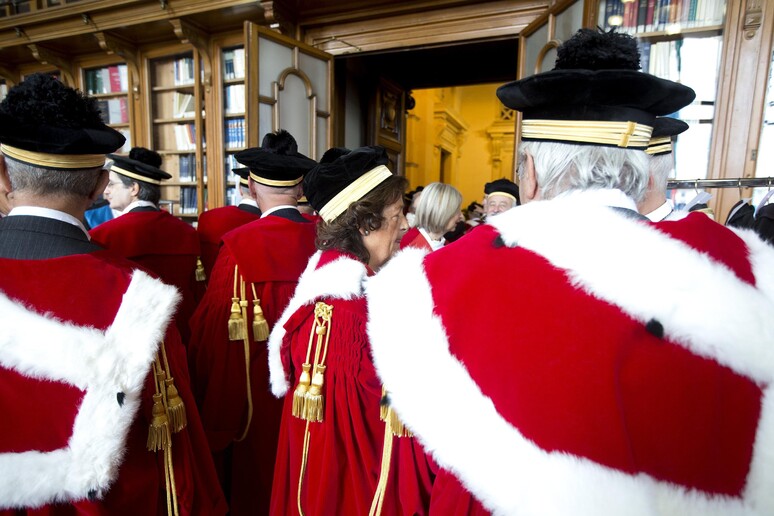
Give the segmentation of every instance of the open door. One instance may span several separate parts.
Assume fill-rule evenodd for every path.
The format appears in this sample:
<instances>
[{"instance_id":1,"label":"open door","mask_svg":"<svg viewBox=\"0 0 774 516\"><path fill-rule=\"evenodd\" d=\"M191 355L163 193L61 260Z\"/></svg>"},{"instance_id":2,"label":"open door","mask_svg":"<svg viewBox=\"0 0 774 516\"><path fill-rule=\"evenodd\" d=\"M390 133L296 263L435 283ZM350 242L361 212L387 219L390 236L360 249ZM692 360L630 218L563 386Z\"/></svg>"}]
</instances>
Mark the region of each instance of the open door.
<instances>
[{"instance_id":1,"label":"open door","mask_svg":"<svg viewBox=\"0 0 774 516\"><path fill-rule=\"evenodd\" d=\"M281 129L289 131L296 139L300 152L317 161L332 144L332 112L333 56L310 46L249 22L245 22L245 58L247 66L246 89L246 142L248 147L259 146L265 134Z\"/></svg>"},{"instance_id":2,"label":"open door","mask_svg":"<svg viewBox=\"0 0 774 516\"><path fill-rule=\"evenodd\" d=\"M402 88L395 83L381 76L376 87L375 109L371 123L373 127L372 145L379 145L386 149L389 160L388 168L395 174L404 175L405 117L405 100L406 94Z\"/></svg>"}]
</instances>

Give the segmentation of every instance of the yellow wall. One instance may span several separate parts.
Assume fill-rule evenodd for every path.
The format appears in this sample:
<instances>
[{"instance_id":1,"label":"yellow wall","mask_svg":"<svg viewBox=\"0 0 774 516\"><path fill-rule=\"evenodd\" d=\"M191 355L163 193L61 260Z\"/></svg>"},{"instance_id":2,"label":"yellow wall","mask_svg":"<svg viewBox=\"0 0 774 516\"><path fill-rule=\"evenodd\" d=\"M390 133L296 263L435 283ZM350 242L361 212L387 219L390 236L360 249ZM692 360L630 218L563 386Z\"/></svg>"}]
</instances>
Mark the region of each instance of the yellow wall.
<instances>
[{"instance_id":1,"label":"yellow wall","mask_svg":"<svg viewBox=\"0 0 774 516\"><path fill-rule=\"evenodd\" d=\"M448 153L450 173L446 181L460 190L463 196L463 208L473 201L482 202L484 183L500 177L513 178L513 121L501 119L501 104L494 93L499 84L482 85L426 90L415 90L412 94L416 101L416 107L408 114L406 146L406 174L412 188L440 180L441 158L442 152Z\"/></svg>"}]
</instances>

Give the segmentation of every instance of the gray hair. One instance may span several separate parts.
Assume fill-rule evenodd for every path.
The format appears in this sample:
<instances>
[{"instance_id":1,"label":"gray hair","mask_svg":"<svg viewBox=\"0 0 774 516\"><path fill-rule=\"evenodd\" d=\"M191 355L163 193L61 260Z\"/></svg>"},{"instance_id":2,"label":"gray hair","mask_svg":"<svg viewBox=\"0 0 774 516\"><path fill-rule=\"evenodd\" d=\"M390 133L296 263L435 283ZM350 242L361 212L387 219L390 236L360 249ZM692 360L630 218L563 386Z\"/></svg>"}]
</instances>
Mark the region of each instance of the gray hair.
<instances>
[{"instance_id":1,"label":"gray hair","mask_svg":"<svg viewBox=\"0 0 774 516\"><path fill-rule=\"evenodd\" d=\"M519 178L523 176L525 155L531 155L534 162L541 198L550 199L564 192L602 188L612 188L621 190L636 202L641 200L647 189L649 173L649 156L643 151L630 149L565 143L528 141L520 143Z\"/></svg>"},{"instance_id":2,"label":"gray hair","mask_svg":"<svg viewBox=\"0 0 774 516\"><path fill-rule=\"evenodd\" d=\"M653 191L665 192L667 188L667 181L674 168L674 155L671 153L650 156L650 174L653 179Z\"/></svg>"},{"instance_id":3,"label":"gray hair","mask_svg":"<svg viewBox=\"0 0 774 516\"><path fill-rule=\"evenodd\" d=\"M30 164L15 160L6 156L5 161L12 188L18 191L26 191L36 195L71 195L81 197L88 197L94 192L99 180L102 167L83 169L56 170L43 168Z\"/></svg>"},{"instance_id":4,"label":"gray hair","mask_svg":"<svg viewBox=\"0 0 774 516\"><path fill-rule=\"evenodd\" d=\"M158 206L161 196L161 190L159 185L152 184L130 178L119 173L117 174L125 187L130 188L135 182L139 188L137 198L140 200L152 202L154 205Z\"/></svg>"},{"instance_id":5,"label":"gray hair","mask_svg":"<svg viewBox=\"0 0 774 516\"><path fill-rule=\"evenodd\" d=\"M442 234L446 232L446 227L452 217L460 212L462 200L462 196L456 188L447 184L436 182L430 184L422 190L422 194L416 209L416 226L424 229L430 233Z\"/></svg>"}]
</instances>

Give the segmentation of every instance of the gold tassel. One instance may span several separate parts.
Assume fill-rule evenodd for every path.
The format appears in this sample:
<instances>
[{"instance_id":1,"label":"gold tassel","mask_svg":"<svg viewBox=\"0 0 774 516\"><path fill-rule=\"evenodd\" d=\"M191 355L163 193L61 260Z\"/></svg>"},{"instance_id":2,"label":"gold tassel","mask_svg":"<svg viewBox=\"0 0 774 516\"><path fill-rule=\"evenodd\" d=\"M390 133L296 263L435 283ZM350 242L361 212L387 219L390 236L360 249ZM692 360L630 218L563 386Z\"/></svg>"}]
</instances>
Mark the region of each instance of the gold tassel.
<instances>
[{"instance_id":1,"label":"gold tassel","mask_svg":"<svg viewBox=\"0 0 774 516\"><path fill-rule=\"evenodd\" d=\"M187 426L187 418L185 405L176 388L173 377L165 380L165 384L167 393L167 410L171 427L172 433L178 433Z\"/></svg>"},{"instance_id":2,"label":"gold tassel","mask_svg":"<svg viewBox=\"0 0 774 516\"><path fill-rule=\"evenodd\" d=\"M324 418L324 398L322 391L324 380L324 374L326 366L318 364L315 367L310 387L305 396L304 408L305 414L305 419L312 422L322 422Z\"/></svg>"},{"instance_id":3,"label":"gold tassel","mask_svg":"<svg viewBox=\"0 0 774 516\"><path fill-rule=\"evenodd\" d=\"M310 372L311 368L311 364L305 362L302 366L302 372L300 376L298 384L293 394L292 413L293 416L304 419L305 409L305 396L309 388L311 380Z\"/></svg>"},{"instance_id":4,"label":"gold tassel","mask_svg":"<svg viewBox=\"0 0 774 516\"><path fill-rule=\"evenodd\" d=\"M407 428L405 426L396 413L390 407L389 412L389 421L392 432L393 435L397 437L413 437L413 433Z\"/></svg>"},{"instance_id":5,"label":"gold tassel","mask_svg":"<svg viewBox=\"0 0 774 516\"><path fill-rule=\"evenodd\" d=\"M160 392L153 395L152 421L150 425L147 446L148 450L154 452L165 449L170 443L171 437L169 427L169 421L166 410L163 403L163 396Z\"/></svg>"},{"instance_id":6,"label":"gold tassel","mask_svg":"<svg viewBox=\"0 0 774 516\"><path fill-rule=\"evenodd\" d=\"M228 332L230 341L234 341L243 340L246 335L246 327L245 322L242 316L239 299L235 297L232 300L231 313L228 322Z\"/></svg>"},{"instance_id":7,"label":"gold tassel","mask_svg":"<svg viewBox=\"0 0 774 516\"><path fill-rule=\"evenodd\" d=\"M201 282L206 281L206 274L202 263L200 258L198 257L197 256L197 260L195 272L195 277L197 282Z\"/></svg>"},{"instance_id":8,"label":"gold tassel","mask_svg":"<svg viewBox=\"0 0 774 516\"><path fill-rule=\"evenodd\" d=\"M253 336L255 341L259 342L267 340L269 337L269 328L268 323L264 316L262 308L260 304L260 299L258 299L256 294L255 285L251 284L253 296Z\"/></svg>"}]
</instances>

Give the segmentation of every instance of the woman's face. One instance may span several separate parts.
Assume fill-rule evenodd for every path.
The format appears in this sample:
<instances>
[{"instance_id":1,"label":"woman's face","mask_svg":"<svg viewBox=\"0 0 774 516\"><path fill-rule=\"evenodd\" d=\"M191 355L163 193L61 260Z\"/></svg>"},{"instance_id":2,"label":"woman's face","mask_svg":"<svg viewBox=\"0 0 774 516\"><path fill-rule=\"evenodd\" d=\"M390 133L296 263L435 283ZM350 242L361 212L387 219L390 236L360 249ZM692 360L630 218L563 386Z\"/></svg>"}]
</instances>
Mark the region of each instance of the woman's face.
<instances>
[{"instance_id":1,"label":"woman's face","mask_svg":"<svg viewBox=\"0 0 774 516\"><path fill-rule=\"evenodd\" d=\"M366 232L361 229L361 233L363 236L363 242L370 255L368 266L375 271L382 267L400 248L400 241L408 229L408 224L403 212L403 202L401 197L392 204L386 206L382 213L384 221L378 230Z\"/></svg>"}]
</instances>

